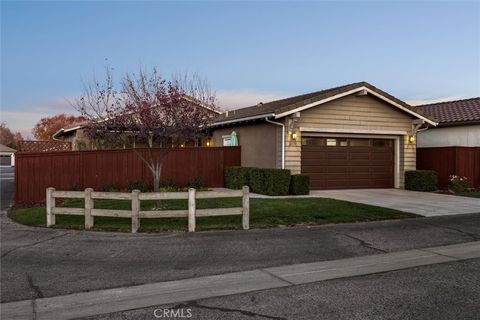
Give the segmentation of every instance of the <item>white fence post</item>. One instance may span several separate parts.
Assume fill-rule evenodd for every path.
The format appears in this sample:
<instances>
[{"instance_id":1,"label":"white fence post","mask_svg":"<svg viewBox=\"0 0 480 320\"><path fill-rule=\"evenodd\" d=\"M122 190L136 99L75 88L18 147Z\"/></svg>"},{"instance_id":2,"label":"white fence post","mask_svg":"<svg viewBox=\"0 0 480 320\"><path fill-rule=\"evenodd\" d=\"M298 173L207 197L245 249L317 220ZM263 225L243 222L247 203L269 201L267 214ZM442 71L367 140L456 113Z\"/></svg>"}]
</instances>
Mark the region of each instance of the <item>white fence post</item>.
<instances>
[{"instance_id":1,"label":"white fence post","mask_svg":"<svg viewBox=\"0 0 480 320\"><path fill-rule=\"evenodd\" d=\"M195 217L196 205L196 200L195 198L196 194L196 190L193 188L189 188L188 193L188 230L189 232L193 232L195 231L196 223Z\"/></svg>"},{"instance_id":2,"label":"white fence post","mask_svg":"<svg viewBox=\"0 0 480 320\"><path fill-rule=\"evenodd\" d=\"M140 204L139 195L140 191L138 190L132 190L132 198L131 203L132 213L131 228L131 232L136 234L140 226L140 220L139 216L140 208Z\"/></svg>"},{"instance_id":3,"label":"white fence post","mask_svg":"<svg viewBox=\"0 0 480 320\"><path fill-rule=\"evenodd\" d=\"M55 198L53 197L53 193L56 189L52 187L48 187L46 191L46 209L47 213L46 226L49 227L55 225L55 214L53 213L53 209L55 206Z\"/></svg>"},{"instance_id":4,"label":"white fence post","mask_svg":"<svg viewBox=\"0 0 480 320\"><path fill-rule=\"evenodd\" d=\"M92 188L89 188L85 189L85 194L84 198L85 206L84 205L85 211L84 215L85 221L85 229L89 229L93 227L94 223L94 218L92 215L93 204L93 200L91 194L94 190Z\"/></svg>"},{"instance_id":5,"label":"white fence post","mask_svg":"<svg viewBox=\"0 0 480 320\"><path fill-rule=\"evenodd\" d=\"M242 191L243 189L242 208L242 223L244 231L249 229L249 187L247 186L243 186Z\"/></svg>"}]
</instances>

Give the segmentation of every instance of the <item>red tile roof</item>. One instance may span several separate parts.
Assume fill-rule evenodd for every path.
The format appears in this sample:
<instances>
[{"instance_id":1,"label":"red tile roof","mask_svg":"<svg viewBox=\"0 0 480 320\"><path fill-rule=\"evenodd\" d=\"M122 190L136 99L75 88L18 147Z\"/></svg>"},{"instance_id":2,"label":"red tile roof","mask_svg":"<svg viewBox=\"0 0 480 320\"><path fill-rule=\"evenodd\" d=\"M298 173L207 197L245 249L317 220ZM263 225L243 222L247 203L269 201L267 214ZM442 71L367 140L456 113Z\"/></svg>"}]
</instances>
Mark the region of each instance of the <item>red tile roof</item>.
<instances>
[{"instance_id":1,"label":"red tile roof","mask_svg":"<svg viewBox=\"0 0 480 320\"><path fill-rule=\"evenodd\" d=\"M435 119L439 122L439 126L450 126L480 123L480 97L468 99L429 104L416 106L417 110Z\"/></svg>"}]
</instances>

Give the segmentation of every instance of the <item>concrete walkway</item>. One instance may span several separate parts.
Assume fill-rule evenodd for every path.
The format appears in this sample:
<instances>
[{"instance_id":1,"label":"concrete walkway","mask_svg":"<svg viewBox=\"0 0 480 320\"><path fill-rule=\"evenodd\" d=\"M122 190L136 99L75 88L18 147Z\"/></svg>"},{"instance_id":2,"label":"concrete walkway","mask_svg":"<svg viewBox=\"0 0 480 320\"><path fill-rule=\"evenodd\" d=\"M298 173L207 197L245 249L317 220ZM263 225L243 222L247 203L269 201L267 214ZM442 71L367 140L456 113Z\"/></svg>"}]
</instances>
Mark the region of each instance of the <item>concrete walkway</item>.
<instances>
[{"instance_id":1,"label":"concrete walkway","mask_svg":"<svg viewBox=\"0 0 480 320\"><path fill-rule=\"evenodd\" d=\"M358 189L354 190L321 190L312 191L312 196L330 198L390 208L412 213L428 217L433 216L454 215L459 214L476 213L480 212L480 199L450 195L425 192L418 192L399 189Z\"/></svg>"},{"instance_id":2,"label":"concrete walkway","mask_svg":"<svg viewBox=\"0 0 480 320\"><path fill-rule=\"evenodd\" d=\"M188 279L112 289L85 292L53 297L34 299L1 304L2 319L71 319L146 307L157 305L162 305L262 290L316 282L326 280L364 275L448 262L471 259L480 257L480 241L445 246L411 250L328 261L283 266Z\"/></svg>"},{"instance_id":3,"label":"concrete walkway","mask_svg":"<svg viewBox=\"0 0 480 320\"><path fill-rule=\"evenodd\" d=\"M399 189L347 189L345 190L312 190L309 195L299 196L270 196L259 194L251 193L251 198L263 198L267 199L280 198L314 198L318 197L325 198L330 198L347 201L389 208L412 213L427 217L474 213L480 213L480 199L476 198L465 197L427 192L418 192ZM224 188L214 188L219 191L224 191L229 190Z\"/></svg>"}]
</instances>

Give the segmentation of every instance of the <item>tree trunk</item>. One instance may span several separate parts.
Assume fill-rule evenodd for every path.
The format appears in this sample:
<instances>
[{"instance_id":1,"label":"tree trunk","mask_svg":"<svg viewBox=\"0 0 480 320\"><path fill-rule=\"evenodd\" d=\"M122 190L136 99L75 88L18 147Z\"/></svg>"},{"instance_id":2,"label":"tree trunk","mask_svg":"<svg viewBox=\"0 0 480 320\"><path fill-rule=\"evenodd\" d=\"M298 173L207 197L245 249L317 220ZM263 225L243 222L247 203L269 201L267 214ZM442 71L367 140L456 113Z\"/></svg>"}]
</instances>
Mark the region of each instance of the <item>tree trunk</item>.
<instances>
[{"instance_id":1,"label":"tree trunk","mask_svg":"<svg viewBox=\"0 0 480 320\"><path fill-rule=\"evenodd\" d=\"M157 164L157 166L156 166L153 174L154 180L153 184L154 192L159 192L160 190L160 185L161 169L162 165L161 164ZM161 209L162 206L161 201L162 200L156 200L156 209Z\"/></svg>"}]
</instances>

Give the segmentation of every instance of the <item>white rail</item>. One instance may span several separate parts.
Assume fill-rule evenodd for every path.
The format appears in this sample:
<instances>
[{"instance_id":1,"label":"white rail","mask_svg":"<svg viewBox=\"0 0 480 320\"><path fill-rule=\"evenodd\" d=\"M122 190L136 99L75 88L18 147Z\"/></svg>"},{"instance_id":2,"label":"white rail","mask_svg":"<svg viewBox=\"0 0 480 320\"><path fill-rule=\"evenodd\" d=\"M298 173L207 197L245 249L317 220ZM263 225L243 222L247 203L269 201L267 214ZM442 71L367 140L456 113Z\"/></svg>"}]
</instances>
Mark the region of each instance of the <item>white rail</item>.
<instances>
[{"instance_id":1,"label":"white rail","mask_svg":"<svg viewBox=\"0 0 480 320\"><path fill-rule=\"evenodd\" d=\"M242 226L244 230L249 230L249 186L244 186L242 190L237 190L222 192L211 191L203 192L197 192L192 188L185 192L167 192L143 193L138 190L134 190L130 193L122 192L95 192L92 188L88 188L83 191L58 191L51 187L46 189L46 213L47 227L55 226L55 219L56 215L83 215L85 218L85 229L93 228L95 216L131 218L131 232L136 233L140 227L140 219L151 218L188 217L188 232L194 232L196 227L196 217L238 215L242 215ZM188 209L182 210L161 210L141 211L140 201L144 200L168 200L171 199L188 199ZM196 209L196 199L215 198L225 198L228 197L242 197L242 207L226 208ZM94 209L94 199L127 200L131 200L131 210ZM55 207L55 198L84 198L84 208Z\"/></svg>"}]
</instances>

